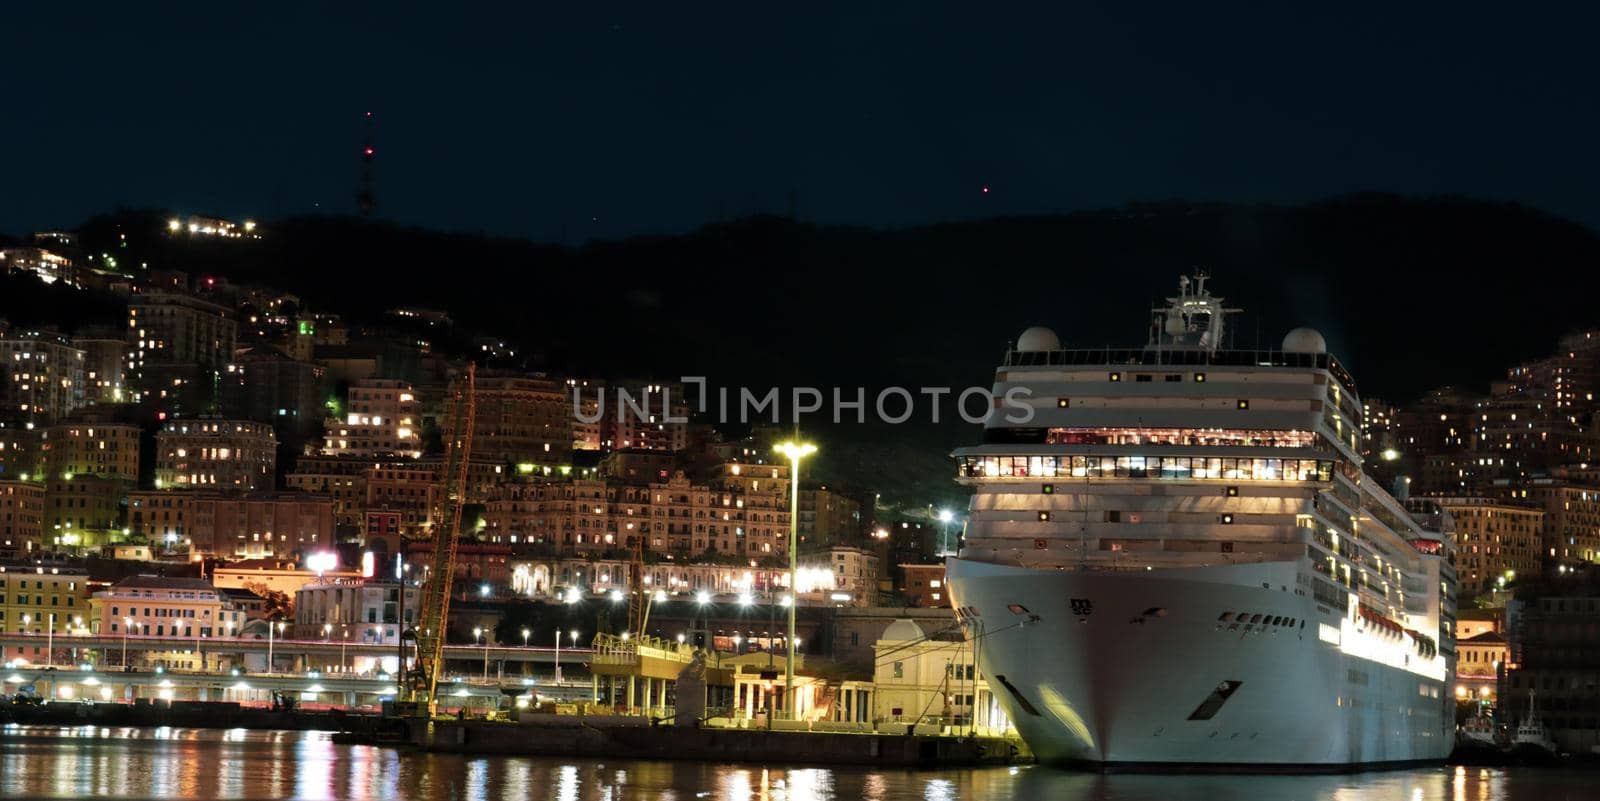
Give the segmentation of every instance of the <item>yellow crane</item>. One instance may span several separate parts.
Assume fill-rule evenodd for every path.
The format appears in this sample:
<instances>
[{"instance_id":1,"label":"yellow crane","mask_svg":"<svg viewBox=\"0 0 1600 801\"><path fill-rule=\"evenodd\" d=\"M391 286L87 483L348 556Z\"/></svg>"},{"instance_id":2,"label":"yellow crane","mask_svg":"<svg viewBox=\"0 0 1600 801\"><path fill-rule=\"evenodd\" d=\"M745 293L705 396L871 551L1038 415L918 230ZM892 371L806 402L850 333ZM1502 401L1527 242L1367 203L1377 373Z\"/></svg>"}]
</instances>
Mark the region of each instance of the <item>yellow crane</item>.
<instances>
[{"instance_id":1,"label":"yellow crane","mask_svg":"<svg viewBox=\"0 0 1600 801\"><path fill-rule=\"evenodd\" d=\"M468 471L475 424L475 366L469 363L463 377L458 380L450 397L447 413L444 471L440 478L442 493L441 513L433 531L433 556L430 574L425 586L417 638L417 669L413 674L412 693L417 712L432 717L437 709L437 686L442 667L456 555L464 507L467 503Z\"/></svg>"}]
</instances>

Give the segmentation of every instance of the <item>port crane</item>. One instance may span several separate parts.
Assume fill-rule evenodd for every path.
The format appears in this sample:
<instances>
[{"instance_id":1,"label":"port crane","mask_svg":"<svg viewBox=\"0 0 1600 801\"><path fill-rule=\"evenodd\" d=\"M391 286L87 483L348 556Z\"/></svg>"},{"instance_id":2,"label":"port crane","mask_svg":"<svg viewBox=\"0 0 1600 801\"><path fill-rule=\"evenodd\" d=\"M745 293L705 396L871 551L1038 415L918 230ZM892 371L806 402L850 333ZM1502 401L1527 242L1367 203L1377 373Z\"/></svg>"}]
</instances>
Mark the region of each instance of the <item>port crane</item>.
<instances>
[{"instance_id":1,"label":"port crane","mask_svg":"<svg viewBox=\"0 0 1600 801\"><path fill-rule=\"evenodd\" d=\"M463 376L457 380L448 401L444 469L440 479L442 505L432 532L433 545L431 571L425 586L419 625L416 631L417 663L410 676L412 712L432 718L437 710L437 688L443 665L445 638L455 571L455 558L468 491L468 475L475 423L475 365L469 363Z\"/></svg>"}]
</instances>

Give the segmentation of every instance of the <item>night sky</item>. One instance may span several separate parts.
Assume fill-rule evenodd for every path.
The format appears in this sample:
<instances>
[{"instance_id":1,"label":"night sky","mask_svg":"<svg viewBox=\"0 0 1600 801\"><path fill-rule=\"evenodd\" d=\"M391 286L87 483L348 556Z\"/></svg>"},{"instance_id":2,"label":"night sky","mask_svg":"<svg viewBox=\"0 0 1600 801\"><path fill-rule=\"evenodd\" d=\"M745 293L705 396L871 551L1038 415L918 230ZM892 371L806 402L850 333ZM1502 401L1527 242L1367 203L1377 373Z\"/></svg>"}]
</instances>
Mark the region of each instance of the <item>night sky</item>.
<instances>
[{"instance_id":1,"label":"night sky","mask_svg":"<svg viewBox=\"0 0 1600 801\"><path fill-rule=\"evenodd\" d=\"M1295 203L1352 191L1449 192L1525 203L1595 226L1600 222L1600 116L1595 101L1592 38L1600 12L1466 5L1340 4L1320 13L1302 4L1037 4L884 2L821 6L540 3L462 11L445 4L106 4L100 9L35 3L6 9L1 231L67 226L121 204L272 218L305 213L354 211L364 111L376 112L378 216L405 223L572 242L646 232L676 232L756 212L796 213L801 220L892 226L1000 215L1047 213L1166 198Z\"/></svg>"}]
</instances>

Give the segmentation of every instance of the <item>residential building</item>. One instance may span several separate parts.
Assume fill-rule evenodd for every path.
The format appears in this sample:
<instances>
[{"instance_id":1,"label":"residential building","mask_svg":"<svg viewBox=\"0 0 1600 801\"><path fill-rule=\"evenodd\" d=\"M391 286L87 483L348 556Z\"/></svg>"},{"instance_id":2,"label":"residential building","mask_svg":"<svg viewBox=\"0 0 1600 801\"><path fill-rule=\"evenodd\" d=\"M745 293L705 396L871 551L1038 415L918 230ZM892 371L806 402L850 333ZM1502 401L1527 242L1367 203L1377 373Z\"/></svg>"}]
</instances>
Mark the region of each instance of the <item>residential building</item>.
<instances>
[{"instance_id":1,"label":"residential building","mask_svg":"<svg viewBox=\"0 0 1600 801\"><path fill-rule=\"evenodd\" d=\"M0 648L0 656L4 661L19 660L29 663L72 663L70 635L83 629L92 616L89 600L89 575L83 568L45 563L0 563L0 632L39 634L39 641L26 645ZM55 655L46 654L47 632L54 630Z\"/></svg>"},{"instance_id":2,"label":"residential building","mask_svg":"<svg viewBox=\"0 0 1600 801\"><path fill-rule=\"evenodd\" d=\"M945 582L945 566L941 564L900 564L898 568L899 580L896 585L897 591L907 605L919 607L946 607L951 606Z\"/></svg>"},{"instance_id":3,"label":"residential building","mask_svg":"<svg viewBox=\"0 0 1600 801\"><path fill-rule=\"evenodd\" d=\"M1535 478L1512 490L1512 497L1531 502L1544 510L1541 544L1547 568L1553 570L1563 565L1570 567L1600 562L1600 486L1591 474L1577 479L1564 477Z\"/></svg>"},{"instance_id":4,"label":"residential building","mask_svg":"<svg viewBox=\"0 0 1600 801\"><path fill-rule=\"evenodd\" d=\"M798 534L801 542L818 547L859 543L862 529L861 504L856 499L824 485L808 489L803 487L799 494Z\"/></svg>"},{"instance_id":5,"label":"residential building","mask_svg":"<svg viewBox=\"0 0 1600 801\"><path fill-rule=\"evenodd\" d=\"M15 558L41 549L42 545L45 502L44 484L10 479L0 479L0 557Z\"/></svg>"},{"instance_id":6,"label":"residential building","mask_svg":"<svg viewBox=\"0 0 1600 801\"><path fill-rule=\"evenodd\" d=\"M26 480L37 477L43 469L41 443L43 429L27 422L18 422L0 419L0 479L11 479ZM0 368L0 381L5 381L5 371Z\"/></svg>"},{"instance_id":7,"label":"residential building","mask_svg":"<svg viewBox=\"0 0 1600 801\"><path fill-rule=\"evenodd\" d=\"M393 512L399 515L400 534L404 538L420 537L431 530L432 515L440 500L438 478L434 469L418 467L405 467L385 464L371 468L365 476L366 489L365 512Z\"/></svg>"},{"instance_id":8,"label":"residential building","mask_svg":"<svg viewBox=\"0 0 1600 801\"><path fill-rule=\"evenodd\" d=\"M95 633L115 636L127 633L135 636L193 638L196 647L157 652L141 651L141 658L146 664L184 670L204 669L200 651L202 639L232 636L244 627L244 613L233 609L218 590L204 579L147 575L126 577L91 597L91 630Z\"/></svg>"},{"instance_id":9,"label":"residential building","mask_svg":"<svg viewBox=\"0 0 1600 801\"><path fill-rule=\"evenodd\" d=\"M108 542L110 532L122 528L123 514L122 504L131 485L130 481L90 474L59 473L50 475L46 482L44 532L45 545L52 551L77 550L84 547L97 547Z\"/></svg>"},{"instance_id":10,"label":"residential building","mask_svg":"<svg viewBox=\"0 0 1600 801\"><path fill-rule=\"evenodd\" d=\"M1458 597L1469 598L1513 580L1516 576L1535 577L1539 575L1542 525L1545 512L1529 502L1465 496L1432 498L1456 520L1454 559L1458 578Z\"/></svg>"},{"instance_id":11,"label":"residential building","mask_svg":"<svg viewBox=\"0 0 1600 801\"><path fill-rule=\"evenodd\" d=\"M130 423L115 422L104 416L76 414L60 422L41 429L40 443L44 469L52 478L87 475L133 483L139 479L140 453L140 427Z\"/></svg>"},{"instance_id":12,"label":"residential building","mask_svg":"<svg viewBox=\"0 0 1600 801\"><path fill-rule=\"evenodd\" d=\"M72 345L84 352L84 380L85 404L92 405L117 404L129 400L125 394L125 368L127 361L128 344L125 340L107 336L78 336L71 340Z\"/></svg>"},{"instance_id":13,"label":"residential building","mask_svg":"<svg viewBox=\"0 0 1600 801\"><path fill-rule=\"evenodd\" d=\"M814 602L836 605L877 606L879 559L872 551L850 546L836 546L825 550L801 557L796 579L797 589L803 603L807 593L815 593Z\"/></svg>"},{"instance_id":14,"label":"residential building","mask_svg":"<svg viewBox=\"0 0 1600 801\"><path fill-rule=\"evenodd\" d=\"M285 475L285 487L290 490L333 498L336 524L341 528L354 531L359 530L364 521L367 498L367 474L381 463L377 460L348 457L302 456L296 460L294 470Z\"/></svg>"},{"instance_id":15,"label":"residential building","mask_svg":"<svg viewBox=\"0 0 1600 801\"><path fill-rule=\"evenodd\" d=\"M170 420L157 435L156 487L183 487L235 491L271 490L274 485L277 441L271 425L252 421L211 418Z\"/></svg>"},{"instance_id":16,"label":"residential building","mask_svg":"<svg viewBox=\"0 0 1600 801\"><path fill-rule=\"evenodd\" d=\"M515 375L500 375L484 372L475 376L474 457L502 463L559 465L566 462L573 443L571 401L563 385L553 380ZM447 417L443 434L447 440L455 435Z\"/></svg>"},{"instance_id":17,"label":"residential building","mask_svg":"<svg viewBox=\"0 0 1600 801\"><path fill-rule=\"evenodd\" d=\"M311 434L319 427L326 410L326 368L311 362L292 359L270 351L265 353L249 353L229 362L218 377L222 416L272 423L281 437L295 434L302 437Z\"/></svg>"},{"instance_id":18,"label":"residential building","mask_svg":"<svg viewBox=\"0 0 1600 801\"><path fill-rule=\"evenodd\" d=\"M333 549L336 543L333 503L329 498L290 492L230 493L190 490L135 491L129 495L128 528L133 532L176 549L226 558L257 559L290 559Z\"/></svg>"},{"instance_id":19,"label":"residential building","mask_svg":"<svg viewBox=\"0 0 1600 801\"><path fill-rule=\"evenodd\" d=\"M640 386L613 385L599 390L606 398L596 405L602 441L607 448L620 449L655 450L673 452L684 450L687 446L689 407L684 389L680 386L649 384ZM576 422L569 400L565 414Z\"/></svg>"},{"instance_id":20,"label":"residential building","mask_svg":"<svg viewBox=\"0 0 1600 801\"><path fill-rule=\"evenodd\" d=\"M53 421L85 404L84 351L72 346L66 337L49 332L12 330L0 340L0 406L12 420L40 425Z\"/></svg>"},{"instance_id":21,"label":"residential building","mask_svg":"<svg viewBox=\"0 0 1600 801\"><path fill-rule=\"evenodd\" d=\"M353 383L348 391L345 417L326 421L322 453L327 456L379 457L401 456L418 459L422 454L420 406L415 390L409 382L385 379L365 379Z\"/></svg>"},{"instance_id":22,"label":"residential building","mask_svg":"<svg viewBox=\"0 0 1600 801\"><path fill-rule=\"evenodd\" d=\"M77 268L70 257L42 247L13 247L0 249L0 273L14 273L23 272L32 273L47 284L61 283L68 286L80 286Z\"/></svg>"},{"instance_id":23,"label":"residential building","mask_svg":"<svg viewBox=\"0 0 1600 801\"><path fill-rule=\"evenodd\" d=\"M189 295L172 292L155 291L132 296L129 301L127 338L129 343L127 377L141 398L158 403L169 412L196 414L212 411L217 403L216 381L233 357L237 338L237 325L227 308Z\"/></svg>"}]
</instances>

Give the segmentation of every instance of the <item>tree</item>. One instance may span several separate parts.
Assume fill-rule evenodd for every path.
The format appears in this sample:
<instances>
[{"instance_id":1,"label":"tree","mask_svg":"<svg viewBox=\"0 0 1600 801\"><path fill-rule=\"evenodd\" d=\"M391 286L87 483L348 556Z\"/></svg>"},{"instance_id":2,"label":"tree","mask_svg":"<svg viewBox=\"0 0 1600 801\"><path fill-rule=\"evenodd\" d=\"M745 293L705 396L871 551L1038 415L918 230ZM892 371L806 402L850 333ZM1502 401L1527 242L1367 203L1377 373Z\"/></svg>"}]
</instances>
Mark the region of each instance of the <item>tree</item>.
<instances>
[{"instance_id":1,"label":"tree","mask_svg":"<svg viewBox=\"0 0 1600 801\"><path fill-rule=\"evenodd\" d=\"M244 588L265 599L264 616L269 620L293 618L293 601L286 593L270 589L263 583L257 582L245 582Z\"/></svg>"}]
</instances>

